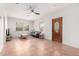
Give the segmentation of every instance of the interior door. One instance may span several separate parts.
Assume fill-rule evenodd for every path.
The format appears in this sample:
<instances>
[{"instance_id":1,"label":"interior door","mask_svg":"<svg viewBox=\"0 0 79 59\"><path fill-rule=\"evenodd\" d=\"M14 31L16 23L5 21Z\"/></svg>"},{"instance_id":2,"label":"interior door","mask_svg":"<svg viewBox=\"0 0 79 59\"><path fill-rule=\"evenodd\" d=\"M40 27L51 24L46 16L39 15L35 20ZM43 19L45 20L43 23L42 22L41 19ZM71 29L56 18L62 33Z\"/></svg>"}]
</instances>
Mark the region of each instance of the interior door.
<instances>
[{"instance_id":1,"label":"interior door","mask_svg":"<svg viewBox=\"0 0 79 59\"><path fill-rule=\"evenodd\" d=\"M60 18L56 18L52 19L52 40L58 42L62 42L62 17L58 17Z\"/></svg>"}]
</instances>

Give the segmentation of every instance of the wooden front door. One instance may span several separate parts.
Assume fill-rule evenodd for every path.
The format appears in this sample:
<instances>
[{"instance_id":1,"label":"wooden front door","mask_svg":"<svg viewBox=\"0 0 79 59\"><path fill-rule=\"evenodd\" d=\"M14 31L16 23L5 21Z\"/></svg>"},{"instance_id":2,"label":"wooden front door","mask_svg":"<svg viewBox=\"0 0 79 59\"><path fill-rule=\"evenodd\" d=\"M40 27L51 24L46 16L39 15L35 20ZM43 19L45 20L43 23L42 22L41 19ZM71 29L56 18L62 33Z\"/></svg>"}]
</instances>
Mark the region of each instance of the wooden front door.
<instances>
[{"instance_id":1,"label":"wooden front door","mask_svg":"<svg viewBox=\"0 0 79 59\"><path fill-rule=\"evenodd\" d=\"M53 19L52 20L52 40L58 42L62 42L62 17L57 18Z\"/></svg>"}]
</instances>

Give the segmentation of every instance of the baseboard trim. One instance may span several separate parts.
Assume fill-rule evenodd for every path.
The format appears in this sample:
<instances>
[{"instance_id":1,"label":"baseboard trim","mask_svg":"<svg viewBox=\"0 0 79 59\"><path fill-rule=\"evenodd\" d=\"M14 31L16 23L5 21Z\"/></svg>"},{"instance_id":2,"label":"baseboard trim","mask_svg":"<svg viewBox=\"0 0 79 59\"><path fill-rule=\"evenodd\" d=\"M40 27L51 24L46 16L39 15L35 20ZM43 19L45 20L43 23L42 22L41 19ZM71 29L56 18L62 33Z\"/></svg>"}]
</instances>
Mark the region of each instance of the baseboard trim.
<instances>
[{"instance_id":1,"label":"baseboard trim","mask_svg":"<svg viewBox=\"0 0 79 59\"><path fill-rule=\"evenodd\" d=\"M78 48L79 50L79 46L74 45L67 43L63 43L63 44L70 46L74 48Z\"/></svg>"}]
</instances>

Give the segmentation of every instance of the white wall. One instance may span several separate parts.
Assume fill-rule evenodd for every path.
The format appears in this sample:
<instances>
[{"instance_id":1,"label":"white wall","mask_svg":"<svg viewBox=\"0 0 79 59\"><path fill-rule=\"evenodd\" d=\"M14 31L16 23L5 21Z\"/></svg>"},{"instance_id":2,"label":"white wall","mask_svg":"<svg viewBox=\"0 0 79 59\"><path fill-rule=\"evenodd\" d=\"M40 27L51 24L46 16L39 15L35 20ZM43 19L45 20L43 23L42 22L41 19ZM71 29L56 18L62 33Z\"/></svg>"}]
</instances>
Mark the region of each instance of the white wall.
<instances>
[{"instance_id":1,"label":"white wall","mask_svg":"<svg viewBox=\"0 0 79 59\"><path fill-rule=\"evenodd\" d=\"M36 31L40 31L39 26L41 25L38 25L42 22L44 25L43 32L45 36L46 39L50 39L51 41L51 33L52 35L51 30L51 26L52 28L51 24L51 20L49 16L45 16L44 18L41 18L35 21L34 22L34 30Z\"/></svg>"},{"instance_id":2,"label":"white wall","mask_svg":"<svg viewBox=\"0 0 79 59\"><path fill-rule=\"evenodd\" d=\"M4 35L4 24L3 19L4 18L0 17L0 52L3 47Z\"/></svg>"},{"instance_id":3,"label":"white wall","mask_svg":"<svg viewBox=\"0 0 79 59\"><path fill-rule=\"evenodd\" d=\"M79 48L79 4L74 4L70 6L63 9L57 11L53 13L51 13L44 17L38 20L42 20L46 25L44 29L45 37L46 38L52 40L52 18L56 17L54 18L62 16L63 18L63 44L65 44L75 47ZM36 20L35 22L37 22Z\"/></svg>"},{"instance_id":4,"label":"white wall","mask_svg":"<svg viewBox=\"0 0 79 59\"><path fill-rule=\"evenodd\" d=\"M29 21L27 20L21 19L10 17L7 18L8 22L8 28L10 29L10 33L13 37L17 37L22 34L28 34L32 31L33 27L33 21ZM21 22L25 23L29 25L29 31L16 31L16 22Z\"/></svg>"},{"instance_id":5,"label":"white wall","mask_svg":"<svg viewBox=\"0 0 79 59\"><path fill-rule=\"evenodd\" d=\"M6 17L5 13L4 6L3 4L0 4L0 51L1 51L3 47L6 40L5 39L5 21L4 23L5 20L5 15Z\"/></svg>"}]
</instances>

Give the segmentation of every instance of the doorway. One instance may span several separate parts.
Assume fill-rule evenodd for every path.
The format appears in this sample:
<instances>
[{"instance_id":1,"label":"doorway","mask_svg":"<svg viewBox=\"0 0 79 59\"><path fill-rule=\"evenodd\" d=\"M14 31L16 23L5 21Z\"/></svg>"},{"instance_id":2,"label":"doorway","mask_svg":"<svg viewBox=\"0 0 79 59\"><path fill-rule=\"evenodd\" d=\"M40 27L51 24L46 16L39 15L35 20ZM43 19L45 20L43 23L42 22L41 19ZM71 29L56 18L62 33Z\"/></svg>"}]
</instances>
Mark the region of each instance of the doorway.
<instances>
[{"instance_id":1,"label":"doorway","mask_svg":"<svg viewBox=\"0 0 79 59\"><path fill-rule=\"evenodd\" d=\"M60 17L52 19L52 40L58 42L62 43L62 17Z\"/></svg>"}]
</instances>

